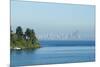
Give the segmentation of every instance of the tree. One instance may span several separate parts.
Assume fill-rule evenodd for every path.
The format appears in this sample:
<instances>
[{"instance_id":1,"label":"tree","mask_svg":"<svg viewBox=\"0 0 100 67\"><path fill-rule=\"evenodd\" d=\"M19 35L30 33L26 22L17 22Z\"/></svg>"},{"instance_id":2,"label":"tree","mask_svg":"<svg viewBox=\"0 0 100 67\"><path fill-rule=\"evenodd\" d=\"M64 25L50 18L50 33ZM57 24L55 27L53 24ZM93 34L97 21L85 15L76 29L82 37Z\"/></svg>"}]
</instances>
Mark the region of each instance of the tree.
<instances>
[{"instance_id":1,"label":"tree","mask_svg":"<svg viewBox=\"0 0 100 67\"><path fill-rule=\"evenodd\" d=\"M24 33L22 29L19 25L16 29L16 33L12 32L14 31L10 31L11 33L11 49L15 48L16 47L23 48L21 49L32 48L39 48L40 47L39 42L35 35L35 33L33 29L27 28L25 32Z\"/></svg>"},{"instance_id":2,"label":"tree","mask_svg":"<svg viewBox=\"0 0 100 67\"><path fill-rule=\"evenodd\" d=\"M31 30L28 28L27 27L25 34L26 36L30 38L31 36Z\"/></svg>"},{"instance_id":3,"label":"tree","mask_svg":"<svg viewBox=\"0 0 100 67\"><path fill-rule=\"evenodd\" d=\"M21 37L23 34L22 28L19 26L16 28L16 33L18 37Z\"/></svg>"},{"instance_id":4,"label":"tree","mask_svg":"<svg viewBox=\"0 0 100 67\"><path fill-rule=\"evenodd\" d=\"M35 33L33 29L31 31L34 36L35 34Z\"/></svg>"},{"instance_id":5,"label":"tree","mask_svg":"<svg viewBox=\"0 0 100 67\"><path fill-rule=\"evenodd\" d=\"M31 35L32 39L36 39L35 33L33 29L31 31Z\"/></svg>"}]
</instances>

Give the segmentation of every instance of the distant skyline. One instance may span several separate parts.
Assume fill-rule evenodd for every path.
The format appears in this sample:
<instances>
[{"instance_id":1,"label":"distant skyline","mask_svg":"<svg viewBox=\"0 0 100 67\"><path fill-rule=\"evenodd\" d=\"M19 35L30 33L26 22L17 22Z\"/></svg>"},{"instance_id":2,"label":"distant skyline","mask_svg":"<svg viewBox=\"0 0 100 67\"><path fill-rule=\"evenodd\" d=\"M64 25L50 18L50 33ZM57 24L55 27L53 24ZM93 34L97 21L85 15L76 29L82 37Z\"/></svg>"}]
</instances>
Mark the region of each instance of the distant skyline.
<instances>
[{"instance_id":1,"label":"distant skyline","mask_svg":"<svg viewBox=\"0 0 100 67\"><path fill-rule=\"evenodd\" d=\"M68 37L67 39L65 37L65 40L68 40L68 39L73 40L94 40L95 38L95 6L93 5L82 5L66 4L50 3L34 2L29 2L21 1L13 0L15 1L11 1L11 25L13 30L15 31L15 30L17 26L21 26L24 30L24 32L26 28L31 28L35 30L37 36L48 35L48 34L51 35L51 34L56 35L60 35L60 37L63 33L63 35ZM43 37L39 39L44 39ZM56 39L54 36L53 39ZM72 37L69 37L70 35ZM73 38L72 36L73 34ZM63 39L64 41L64 38Z\"/></svg>"}]
</instances>

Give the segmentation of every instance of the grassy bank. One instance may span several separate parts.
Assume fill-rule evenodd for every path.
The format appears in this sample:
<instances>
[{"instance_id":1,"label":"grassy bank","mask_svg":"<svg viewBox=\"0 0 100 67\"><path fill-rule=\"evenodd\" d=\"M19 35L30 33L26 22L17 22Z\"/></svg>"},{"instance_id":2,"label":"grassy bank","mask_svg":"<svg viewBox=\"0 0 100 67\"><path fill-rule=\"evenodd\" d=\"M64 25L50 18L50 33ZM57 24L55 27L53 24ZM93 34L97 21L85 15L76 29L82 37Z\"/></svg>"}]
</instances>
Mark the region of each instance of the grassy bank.
<instances>
[{"instance_id":1,"label":"grassy bank","mask_svg":"<svg viewBox=\"0 0 100 67\"><path fill-rule=\"evenodd\" d=\"M17 48L24 49L35 48L33 49L38 48L40 48L40 45L38 39L36 38L34 30L32 29L27 28L25 32L23 32L21 27L20 26L16 28L16 32L15 34L12 30L10 36L11 37L10 42L10 48L13 49Z\"/></svg>"}]
</instances>

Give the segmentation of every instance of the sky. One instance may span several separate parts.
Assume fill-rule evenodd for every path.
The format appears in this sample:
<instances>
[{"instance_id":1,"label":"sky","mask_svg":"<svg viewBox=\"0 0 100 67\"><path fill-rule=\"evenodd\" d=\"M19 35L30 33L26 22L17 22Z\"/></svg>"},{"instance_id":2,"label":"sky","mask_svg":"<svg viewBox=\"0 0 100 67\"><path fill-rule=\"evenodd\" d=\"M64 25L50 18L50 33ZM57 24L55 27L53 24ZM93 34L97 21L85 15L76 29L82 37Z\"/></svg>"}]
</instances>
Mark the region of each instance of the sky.
<instances>
[{"instance_id":1,"label":"sky","mask_svg":"<svg viewBox=\"0 0 100 67\"><path fill-rule=\"evenodd\" d=\"M37 36L42 37L39 39L47 39L48 36L52 38L53 39L61 39L62 36L62 39L67 40L65 39L69 40L67 39L74 40L94 40L95 38L95 6L93 5L85 5L67 4L51 3L36 2L20 1L14 0L12 1L11 2L11 26L13 30L14 31L15 31L17 26L21 26L25 32L26 27L27 28L29 28L34 29ZM54 36L59 36L61 37L56 37Z\"/></svg>"}]
</instances>

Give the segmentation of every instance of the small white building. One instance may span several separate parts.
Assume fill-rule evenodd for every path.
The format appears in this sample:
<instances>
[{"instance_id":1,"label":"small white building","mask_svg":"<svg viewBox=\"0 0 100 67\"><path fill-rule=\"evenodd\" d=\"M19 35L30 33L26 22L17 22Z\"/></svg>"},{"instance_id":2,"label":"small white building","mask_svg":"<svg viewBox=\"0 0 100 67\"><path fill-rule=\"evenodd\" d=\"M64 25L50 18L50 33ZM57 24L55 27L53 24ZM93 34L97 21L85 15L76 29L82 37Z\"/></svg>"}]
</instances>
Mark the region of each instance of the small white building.
<instances>
[{"instance_id":1,"label":"small white building","mask_svg":"<svg viewBox=\"0 0 100 67\"><path fill-rule=\"evenodd\" d=\"M20 50L22 48L17 47L13 48L16 50Z\"/></svg>"}]
</instances>

